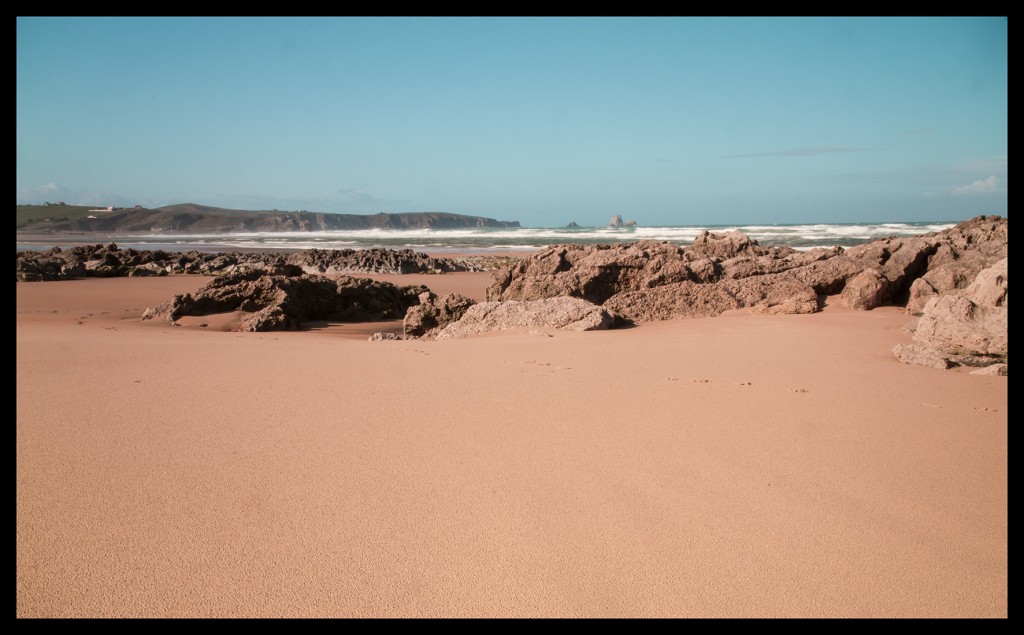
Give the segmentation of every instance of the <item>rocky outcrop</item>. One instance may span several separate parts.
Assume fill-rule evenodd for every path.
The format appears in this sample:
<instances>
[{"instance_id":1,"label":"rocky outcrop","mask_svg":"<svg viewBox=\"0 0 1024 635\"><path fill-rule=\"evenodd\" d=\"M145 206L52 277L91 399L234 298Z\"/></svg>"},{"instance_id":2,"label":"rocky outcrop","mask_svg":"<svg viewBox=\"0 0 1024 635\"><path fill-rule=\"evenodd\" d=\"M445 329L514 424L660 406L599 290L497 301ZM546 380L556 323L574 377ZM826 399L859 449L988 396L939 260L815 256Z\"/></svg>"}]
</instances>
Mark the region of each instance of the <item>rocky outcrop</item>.
<instances>
[{"instance_id":1,"label":"rocky outcrop","mask_svg":"<svg viewBox=\"0 0 1024 635\"><path fill-rule=\"evenodd\" d=\"M266 275L256 268L219 276L193 294L179 295L161 306L148 309L143 316L143 320L163 317L173 324L183 316L197 316L238 311L242 313L238 331L296 330L304 322L319 320L350 322L395 319L404 315L407 309L418 301L418 295L426 291L425 286L401 287L368 279L343 276L336 279L302 274L294 275Z\"/></svg>"},{"instance_id":2,"label":"rocky outcrop","mask_svg":"<svg viewBox=\"0 0 1024 635\"><path fill-rule=\"evenodd\" d=\"M492 331L544 327L577 331L608 329L612 324L613 318L606 310L582 299L563 296L539 300L527 301L486 302L473 305L465 313L461 319L443 328L437 335L437 340L457 339Z\"/></svg>"},{"instance_id":3,"label":"rocky outcrop","mask_svg":"<svg viewBox=\"0 0 1024 635\"><path fill-rule=\"evenodd\" d=\"M901 361L948 368L955 365L984 366L1005 362L1007 355L1008 317L1008 258L1003 258L992 266L981 271L964 290L933 296L925 306L913 336L914 344L898 346L893 352Z\"/></svg>"},{"instance_id":4,"label":"rocky outcrop","mask_svg":"<svg viewBox=\"0 0 1024 635\"><path fill-rule=\"evenodd\" d=\"M701 232L689 248L651 241L614 245L559 245L546 248L496 273L486 295L489 301L530 300L566 295L581 298L605 307L623 318L637 322L684 317L704 317L741 307L768 313L801 313L818 311L822 296L843 293L843 301L853 308L865 310L886 304L899 304L909 300L914 282L933 268L947 267L951 271L976 261L991 264L993 257L1006 254L1006 219L980 216L941 232L910 238L887 238L848 249L837 247L800 252L788 247L766 247L739 232ZM913 297L923 297L928 292L922 283Z\"/></svg>"},{"instance_id":5,"label":"rocky outcrop","mask_svg":"<svg viewBox=\"0 0 1024 635\"><path fill-rule=\"evenodd\" d=\"M459 294L449 294L439 298L435 293L425 292L418 297L419 303L409 308L403 322L403 331L405 336L411 338L432 336L453 322L457 322L476 301Z\"/></svg>"},{"instance_id":6,"label":"rocky outcrop","mask_svg":"<svg viewBox=\"0 0 1024 635\"><path fill-rule=\"evenodd\" d=\"M710 284L684 282L616 294L602 305L622 320L638 323L680 318L713 317L725 311L749 307L753 312L770 314L785 313L812 313L819 310L819 298L813 287L796 280L765 276L742 281L729 279Z\"/></svg>"},{"instance_id":7,"label":"rocky outcrop","mask_svg":"<svg viewBox=\"0 0 1024 635\"><path fill-rule=\"evenodd\" d=\"M947 230L915 237L882 239L854 247L846 251L846 256L865 265L879 270L886 281L881 300L882 304L906 305L909 313L919 314L930 296L955 288L962 288L982 269L1007 256L1007 221L997 216L978 216ZM926 283L915 284L920 278L925 278ZM947 268L947 272L940 272L940 268Z\"/></svg>"},{"instance_id":8,"label":"rocky outcrop","mask_svg":"<svg viewBox=\"0 0 1024 635\"><path fill-rule=\"evenodd\" d=\"M40 281L69 279L83 277L108 277L183 274L216 275L257 268L268 274L281 274L287 270L315 274L361 273L442 273L464 271L486 271L509 261L489 263L486 257L436 258L409 250L370 249L364 250L307 250L286 255L274 253L211 253L192 251L182 253L159 250L120 249L116 244L78 246L62 250L58 247L42 252L17 252L16 257L16 279L20 281Z\"/></svg>"},{"instance_id":9,"label":"rocky outcrop","mask_svg":"<svg viewBox=\"0 0 1024 635\"><path fill-rule=\"evenodd\" d=\"M715 279L719 274L711 260L700 256L693 258L685 256L682 248L666 242L642 241L634 243L615 245L558 245L543 249L505 269L494 272L493 284L486 291L487 301L531 300L562 296L577 297L600 305L617 293L665 285L689 280L699 282Z\"/></svg>"}]
</instances>

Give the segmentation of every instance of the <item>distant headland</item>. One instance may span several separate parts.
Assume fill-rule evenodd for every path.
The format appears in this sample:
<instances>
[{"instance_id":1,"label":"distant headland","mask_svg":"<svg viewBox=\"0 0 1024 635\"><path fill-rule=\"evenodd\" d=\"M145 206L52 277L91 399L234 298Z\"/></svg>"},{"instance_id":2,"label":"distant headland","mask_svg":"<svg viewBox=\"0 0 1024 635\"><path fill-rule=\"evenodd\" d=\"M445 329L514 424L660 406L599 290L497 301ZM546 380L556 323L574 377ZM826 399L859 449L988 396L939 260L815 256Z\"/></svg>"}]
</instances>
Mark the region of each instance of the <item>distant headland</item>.
<instances>
[{"instance_id":1,"label":"distant headland","mask_svg":"<svg viewBox=\"0 0 1024 635\"><path fill-rule=\"evenodd\" d=\"M383 213L366 215L311 212L305 210L291 211L267 210L258 211L227 209L187 203L151 209L138 206L131 208L77 206L59 203L42 205L17 205L17 231L42 234L57 233L181 233L292 232L336 230L384 229L520 228L519 221L504 221L483 217L441 212Z\"/></svg>"}]
</instances>

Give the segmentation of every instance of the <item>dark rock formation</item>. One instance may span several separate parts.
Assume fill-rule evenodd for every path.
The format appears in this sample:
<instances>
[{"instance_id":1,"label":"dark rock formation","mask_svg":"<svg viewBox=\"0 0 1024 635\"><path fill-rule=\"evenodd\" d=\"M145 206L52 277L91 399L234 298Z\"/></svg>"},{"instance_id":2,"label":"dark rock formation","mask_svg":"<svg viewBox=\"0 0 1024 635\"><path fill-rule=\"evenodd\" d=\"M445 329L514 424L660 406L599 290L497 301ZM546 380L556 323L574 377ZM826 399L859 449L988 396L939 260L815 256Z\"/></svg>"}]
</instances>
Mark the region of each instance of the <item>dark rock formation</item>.
<instances>
[{"instance_id":1,"label":"dark rock formation","mask_svg":"<svg viewBox=\"0 0 1024 635\"><path fill-rule=\"evenodd\" d=\"M437 334L437 340L455 339L492 331L525 328L548 327L560 329L580 331L606 329L612 325L613 319L609 313L600 307L581 299L562 296L532 301L485 302L470 306L460 320L448 325Z\"/></svg>"},{"instance_id":2,"label":"dark rock formation","mask_svg":"<svg viewBox=\"0 0 1024 635\"><path fill-rule=\"evenodd\" d=\"M370 249L364 250L308 250L287 255L271 253L210 253L194 251L183 253L127 249L122 250L114 243L106 246L94 245L78 246L62 250L57 248L41 252L25 251L16 253L16 279L22 281L61 280L82 277L103 277L183 274L217 275L256 268L269 274L305 271L309 273L441 273L461 271L486 271L488 257L472 258L436 258L409 250Z\"/></svg>"},{"instance_id":3,"label":"dark rock formation","mask_svg":"<svg viewBox=\"0 0 1024 635\"><path fill-rule=\"evenodd\" d=\"M416 303L418 295L426 291L426 287L400 287L387 283L345 276L335 279L298 273L267 275L257 268L219 276L193 294L179 295L159 307L147 309L142 319L162 317L173 323L183 316L198 316L236 311L244 313L238 331L296 330L304 322L316 320L340 321L345 322L394 319L403 316L408 308Z\"/></svg>"},{"instance_id":4,"label":"dark rock formation","mask_svg":"<svg viewBox=\"0 0 1024 635\"><path fill-rule=\"evenodd\" d=\"M418 304L409 308L405 316L403 324L403 331L406 337L428 337L434 335L449 324L460 320L467 310L477 302L459 294L449 294L440 298L432 292L427 292L420 295Z\"/></svg>"}]
</instances>

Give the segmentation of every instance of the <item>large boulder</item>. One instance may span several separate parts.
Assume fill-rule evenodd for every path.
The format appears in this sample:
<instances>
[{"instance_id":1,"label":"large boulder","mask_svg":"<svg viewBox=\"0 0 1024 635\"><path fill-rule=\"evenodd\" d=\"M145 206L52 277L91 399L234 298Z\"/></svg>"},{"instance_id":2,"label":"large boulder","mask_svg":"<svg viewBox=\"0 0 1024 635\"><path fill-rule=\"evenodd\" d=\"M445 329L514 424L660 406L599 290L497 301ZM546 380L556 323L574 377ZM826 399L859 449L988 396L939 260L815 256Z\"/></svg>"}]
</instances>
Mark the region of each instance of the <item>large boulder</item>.
<instances>
[{"instance_id":1,"label":"large boulder","mask_svg":"<svg viewBox=\"0 0 1024 635\"><path fill-rule=\"evenodd\" d=\"M434 335L449 324L458 321L476 301L456 293L449 294L439 298L435 293L425 292L418 296L419 304L413 306L408 309L403 322L403 331L405 336L410 338L427 337Z\"/></svg>"},{"instance_id":2,"label":"large boulder","mask_svg":"<svg viewBox=\"0 0 1024 635\"><path fill-rule=\"evenodd\" d=\"M1008 312L1007 301L1007 259L1003 259L993 266L980 272L973 283L961 293L952 293L932 298L925 307L914 334L914 342L954 355L979 356L1001 358L1007 355Z\"/></svg>"},{"instance_id":3,"label":"large boulder","mask_svg":"<svg viewBox=\"0 0 1024 635\"><path fill-rule=\"evenodd\" d=\"M975 252L968 252L958 259L946 261L930 269L922 276L916 279L911 285L905 311L912 315L921 315L925 306L932 297L965 288L974 280L980 271L995 263L991 258Z\"/></svg>"},{"instance_id":4,"label":"large boulder","mask_svg":"<svg viewBox=\"0 0 1024 635\"><path fill-rule=\"evenodd\" d=\"M843 289L841 299L844 304L851 308L861 310L869 310L882 305L889 282L880 270L872 268L863 271L849 280Z\"/></svg>"},{"instance_id":5,"label":"large boulder","mask_svg":"<svg viewBox=\"0 0 1024 635\"><path fill-rule=\"evenodd\" d=\"M461 319L443 328L437 335L438 340L457 339L492 331L544 327L577 331L597 330L610 328L614 319L607 311L585 300L566 296L526 301L486 302L475 304L467 309Z\"/></svg>"},{"instance_id":6,"label":"large boulder","mask_svg":"<svg viewBox=\"0 0 1024 635\"><path fill-rule=\"evenodd\" d=\"M904 363L932 367L942 369L947 369L956 365L949 356L935 349L925 346L914 344L900 344L893 348L893 352L897 359Z\"/></svg>"},{"instance_id":7,"label":"large boulder","mask_svg":"<svg viewBox=\"0 0 1024 635\"><path fill-rule=\"evenodd\" d=\"M712 233L704 229L693 241L690 251L721 260L727 260L742 255L756 255L759 242L738 231L732 231L721 233Z\"/></svg>"},{"instance_id":8,"label":"large boulder","mask_svg":"<svg viewBox=\"0 0 1024 635\"><path fill-rule=\"evenodd\" d=\"M994 265L981 271L966 289L933 296L926 304L914 333L914 349L909 352L904 349L894 351L898 358L909 363L922 363L915 358L926 358L932 362L926 365L939 365L933 361L940 356L947 365L985 366L1005 362L1007 355L1008 321L1008 258L1003 258Z\"/></svg>"}]
</instances>

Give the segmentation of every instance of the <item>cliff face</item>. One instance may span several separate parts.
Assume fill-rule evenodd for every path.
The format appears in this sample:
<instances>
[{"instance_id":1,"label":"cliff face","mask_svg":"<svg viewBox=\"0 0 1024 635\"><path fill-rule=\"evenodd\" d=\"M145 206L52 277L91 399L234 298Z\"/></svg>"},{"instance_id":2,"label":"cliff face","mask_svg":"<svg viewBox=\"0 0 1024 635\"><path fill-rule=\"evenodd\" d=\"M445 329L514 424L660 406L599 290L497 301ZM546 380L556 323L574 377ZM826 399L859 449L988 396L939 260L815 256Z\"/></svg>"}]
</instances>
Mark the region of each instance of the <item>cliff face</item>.
<instances>
[{"instance_id":1,"label":"cliff face","mask_svg":"<svg viewBox=\"0 0 1024 635\"><path fill-rule=\"evenodd\" d=\"M420 213L385 213L366 215L299 212L255 211L232 210L189 204L183 204L154 209L134 209L105 213L94 218L79 218L49 222L32 222L18 229L38 233L58 233L63 232L86 233L94 232L117 233L207 233L301 231L367 229L449 229L472 228L511 228L520 226L518 221L500 221L490 218L438 212Z\"/></svg>"}]
</instances>

